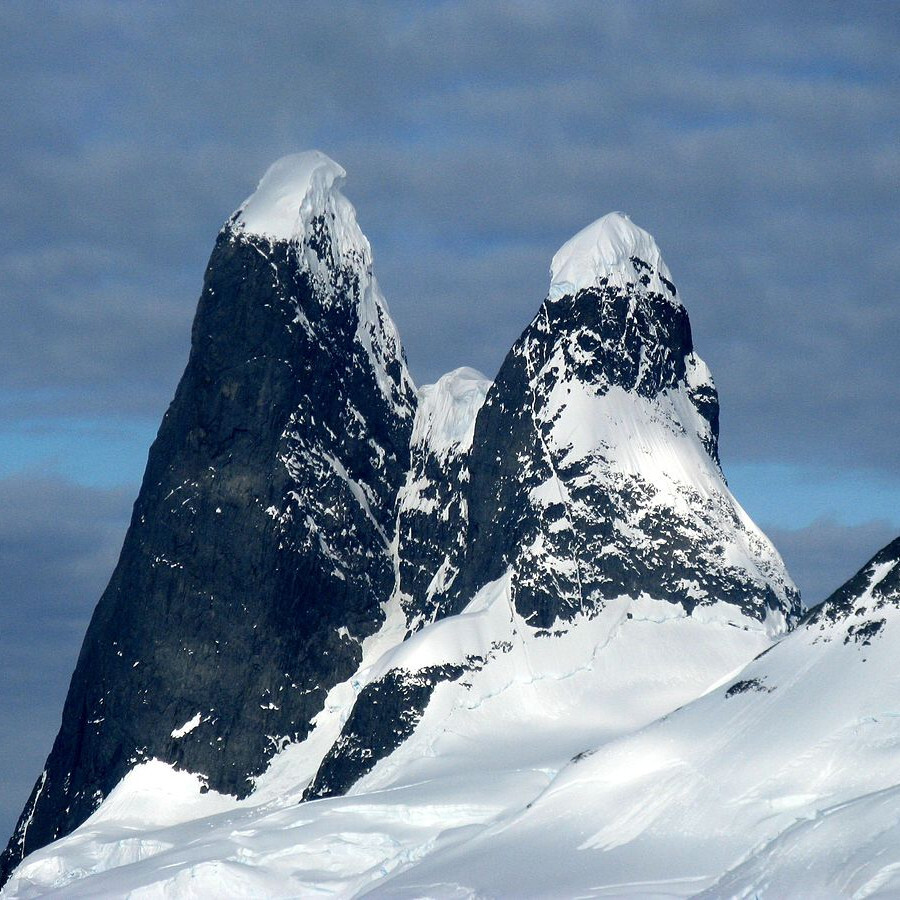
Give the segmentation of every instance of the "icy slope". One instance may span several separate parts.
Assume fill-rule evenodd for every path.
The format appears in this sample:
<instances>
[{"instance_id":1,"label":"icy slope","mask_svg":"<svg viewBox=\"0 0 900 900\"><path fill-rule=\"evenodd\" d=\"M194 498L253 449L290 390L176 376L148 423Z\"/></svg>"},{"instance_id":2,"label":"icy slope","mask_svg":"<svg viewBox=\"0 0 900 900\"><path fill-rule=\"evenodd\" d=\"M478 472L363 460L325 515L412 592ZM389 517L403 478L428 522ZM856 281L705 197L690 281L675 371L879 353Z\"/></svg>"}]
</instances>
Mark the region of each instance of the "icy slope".
<instances>
[{"instance_id":1,"label":"icy slope","mask_svg":"<svg viewBox=\"0 0 900 900\"><path fill-rule=\"evenodd\" d=\"M523 813L389 881L384 890L392 896L466 896L473 890L480 896L689 896L706 889L708 897L857 897L893 895L900 887L900 812L900 717L896 702L900 681L896 661L900 645L900 539L878 554L860 573L772 649L708 695L631 735L587 751L563 769Z\"/></svg>"}]
</instances>

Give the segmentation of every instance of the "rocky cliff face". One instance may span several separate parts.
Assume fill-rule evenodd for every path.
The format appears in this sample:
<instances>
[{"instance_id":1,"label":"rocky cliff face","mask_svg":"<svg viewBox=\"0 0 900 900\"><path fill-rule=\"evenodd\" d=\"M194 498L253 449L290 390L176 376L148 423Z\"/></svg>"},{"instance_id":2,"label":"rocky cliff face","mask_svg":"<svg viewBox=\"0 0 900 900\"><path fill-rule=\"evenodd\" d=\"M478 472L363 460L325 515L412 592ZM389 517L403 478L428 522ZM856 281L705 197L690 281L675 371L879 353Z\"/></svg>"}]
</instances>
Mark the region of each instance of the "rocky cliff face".
<instances>
[{"instance_id":1,"label":"rocky cliff face","mask_svg":"<svg viewBox=\"0 0 900 900\"><path fill-rule=\"evenodd\" d=\"M881 550L855 575L824 601L809 611L801 623L807 631L819 634L821 640L830 641L839 636L844 644L852 643L866 647L880 635L886 624L889 610L896 619L896 612L900 607L900 538L897 538Z\"/></svg>"},{"instance_id":2,"label":"rocky cliff face","mask_svg":"<svg viewBox=\"0 0 900 900\"><path fill-rule=\"evenodd\" d=\"M798 616L798 596L774 548L743 512L727 488L718 463L718 396L708 369L694 351L688 317L653 239L621 214L612 213L580 232L554 256L550 292L535 318L508 355L478 417L470 461L468 541L449 605L458 610L482 587L511 567L516 608L535 628L547 629L580 613L591 614L616 597L645 595L679 604L689 613L697 605L726 602L761 621L772 615L784 625Z\"/></svg>"},{"instance_id":3,"label":"rocky cliff face","mask_svg":"<svg viewBox=\"0 0 900 900\"><path fill-rule=\"evenodd\" d=\"M442 601L458 576L468 528L469 460L476 420L491 383L481 373L469 368L461 368L445 375L435 384L420 388L410 453L410 471L399 497L397 531L399 571L397 590L411 632L447 614L446 603Z\"/></svg>"},{"instance_id":4,"label":"rocky cliff face","mask_svg":"<svg viewBox=\"0 0 900 900\"><path fill-rule=\"evenodd\" d=\"M276 162L253 195L222 229L211 256L193 329L190 360L154 443L119 563L92 619L70 688L58 737L5 855L7 871L25 854L72 830L91 813L126 772L143 759L158 758L203 775L215 790L243 795L282 744L304 738L330 687L350 675L359 663L362 640L378 628L394 584L392 543L396 496L408 469L414 395L400 342L373 277L371 252L339 187L344 171L321 154L305 154Z\"/></svg>"},{"instance_id":5,"label":"rocky cliff face","mask_svg":"<svg viewBox=\"0 0 900 900\"><path fill-rule=\"evenodd\" d=\"M694 352L688 316L652 237L620 214L612 212L576 235L553 258L549 295L507 357L475 418L471 439L458 447L441 490L439 476L412 481L443 503L409 503L407 550L428 550L422 580L407 579L418 624L471 612L486 591L494 605L509 603L513 627L460 645L448 654L444 645L411 656L361 694L340 738L325 759L307 797L342 793L408 739L440 682L464 678L467 690L503 665L493 661L533 638L554 639L632 598L637 604L670 603L676 609L654 613L664 619L673 615L724 618L736 626L779 634L799 618L799 596L773 546L750 520L728 490L718 462L718 398L709 370ZM449 514L455 527L441 531L436 519ZM591 666L592 648L580 664Z\"/></svg>"},{"instance_id":6,"label":"rocky cliff face","mask_svg":"<svg viewBox=\"0 0 900 900\"><path fill-rule=\"evenodd\" d=\"M373 276L371 250L339 188L344 171L324 155L312 152L278 161L218 236L194 324L190 361L153 447L120 561L92 620L66 702L61 730L3 859L7 872L27 853L67 833L84 821L131 769L152 758L198 774L213 790L243 797L279 749L302 761L305 799L344 793L367 777L382 785L407 766L430 778L427 759L460 752L455 737L491 747L502 721L504 752L520 752L543 733L564 761L589 742L638 727L690 700L763 649L798 616L798 596L776 552L729 493L718 463L718 401L710 373L694 352L687 315L653 239L620 214L610 214L576 235L554 256L549 293L492 383L464 368L415 393L395 329Z\"/></svg>"}]
</instances>

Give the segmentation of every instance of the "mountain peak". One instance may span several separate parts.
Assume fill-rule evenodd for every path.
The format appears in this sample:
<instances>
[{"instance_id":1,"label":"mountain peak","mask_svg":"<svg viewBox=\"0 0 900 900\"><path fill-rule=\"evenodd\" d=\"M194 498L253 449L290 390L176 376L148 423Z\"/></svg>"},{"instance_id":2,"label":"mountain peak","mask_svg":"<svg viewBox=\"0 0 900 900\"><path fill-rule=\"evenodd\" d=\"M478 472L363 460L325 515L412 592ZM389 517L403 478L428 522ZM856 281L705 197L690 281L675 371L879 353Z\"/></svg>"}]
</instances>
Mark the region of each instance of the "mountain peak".
<instances>
[{"instance_id":1,"label":"mountain peak","mask_svg":"<svg viewBox=\"0 0 900 900\"><path fill-rule=\"evenodd\" d=\"M345 169L321 151L311 150L284 156L270 166L260 181L254 193L247 198L231 218L231 224L245 233L281 241L301 241L306 234L312 219L327 212L333 216L340 235L348 240L351 246L360 247L365 240L358 227L354 208L339 190L346 178Z\"/></svg>"},{"instance_id":2,"label":"mountain peak","mask_svg":"<svg viewBox=\"0 0 900 900\"><path fill-rule=\"evenodd\" d=\"M441 457L451 452L467 450L471 446L477 414L484 402L491 381L478 371L469 367L462 367L445 374L435 384L422 386L418 392L419 407L412 439L413 443L426 441L433 452Z\"/></svg>"},{"instance_id":3,"label":"mountain peak","mask_svg":"<svg viewBox=\"0 0 900 900\"><path fill-rule=\"evenodd\" d=\"M563 296L575 294L582 289L610 284L625 288L627 284L641 283L649 290L659 293L675 302L675 289L668 269L653 237L632 222L628 216L620 212L610 212L578 232L557 251L551 262L549 300L556 300Z\"/></svg>"}]
</instances>

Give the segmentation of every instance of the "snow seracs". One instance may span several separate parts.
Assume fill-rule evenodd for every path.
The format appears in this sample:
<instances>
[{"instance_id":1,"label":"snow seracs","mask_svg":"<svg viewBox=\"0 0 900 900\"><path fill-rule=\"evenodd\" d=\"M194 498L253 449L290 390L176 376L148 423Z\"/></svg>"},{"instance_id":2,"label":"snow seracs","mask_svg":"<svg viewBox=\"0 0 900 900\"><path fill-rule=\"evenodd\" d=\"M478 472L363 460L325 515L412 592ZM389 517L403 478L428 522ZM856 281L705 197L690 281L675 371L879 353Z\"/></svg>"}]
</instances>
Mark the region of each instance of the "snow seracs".
<instances>
[{"instance_id":1,"label":"snow seracs","mask_svg":"<svg viewBox=\"0 0 900 900\"><path fill-rule=\"evenodd\" d=\"M668 298L672 302L676 302L676 290L667 267L652 236L634 224L626 214L619 212L610 212L584 228L564 244L552 258L550 273L549 299L554 300L565 295L575 295L581 290L610 284L623 288L639 283L648 289Z\"/></svg>"},{"instance_id":2,"label":"snow seracs","mask_svg":"<svg viewBox=\"0 0 900 900\"><path fill-rule=\"evenodd\" d=\"M321 151L312 150L282 157L269 167L254 193L244 201L229 221L235 228L247 233L278 241L303 242L315 217L326 215L335 222L335 244L340 256L351 250L369 250L369 244L357 225L355 209L340 190L346 179L346 170Z\"/></svg>"}]
</instances>

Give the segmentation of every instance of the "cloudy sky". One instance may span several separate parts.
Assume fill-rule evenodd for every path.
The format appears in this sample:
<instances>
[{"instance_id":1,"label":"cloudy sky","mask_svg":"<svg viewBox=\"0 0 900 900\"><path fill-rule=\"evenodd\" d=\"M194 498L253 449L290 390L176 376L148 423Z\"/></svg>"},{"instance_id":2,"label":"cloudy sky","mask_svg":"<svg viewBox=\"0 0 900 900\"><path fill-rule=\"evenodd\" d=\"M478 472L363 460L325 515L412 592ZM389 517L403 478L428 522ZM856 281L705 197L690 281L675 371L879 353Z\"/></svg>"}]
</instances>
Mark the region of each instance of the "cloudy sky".
<instances>
[{"instance_id":1,"label":"cloudy sky","mask_svg":"<svg viewBox=\"0 0 900 900\"><path fill-rule=\"evenodd\" d=\"M554 2L541 3L10 3L0 6L0 77L4 93L0 178L0 612L0 828L8 833L50 746L87 619L114 565L151 440L187 359L191 319L215 233L275 158L298 149L321 148L347 168L346 194L355 203L418 384L465 363L492 375L546 293L549 258L572 233L611 209L623 210L657 238L692 318L695 343L716 377L722 401L722 464L737 496L780 548L808 603L821 599L900 530L900 352L900 92L900 13L894 3Z\"/></svg>"}]
</instances>

